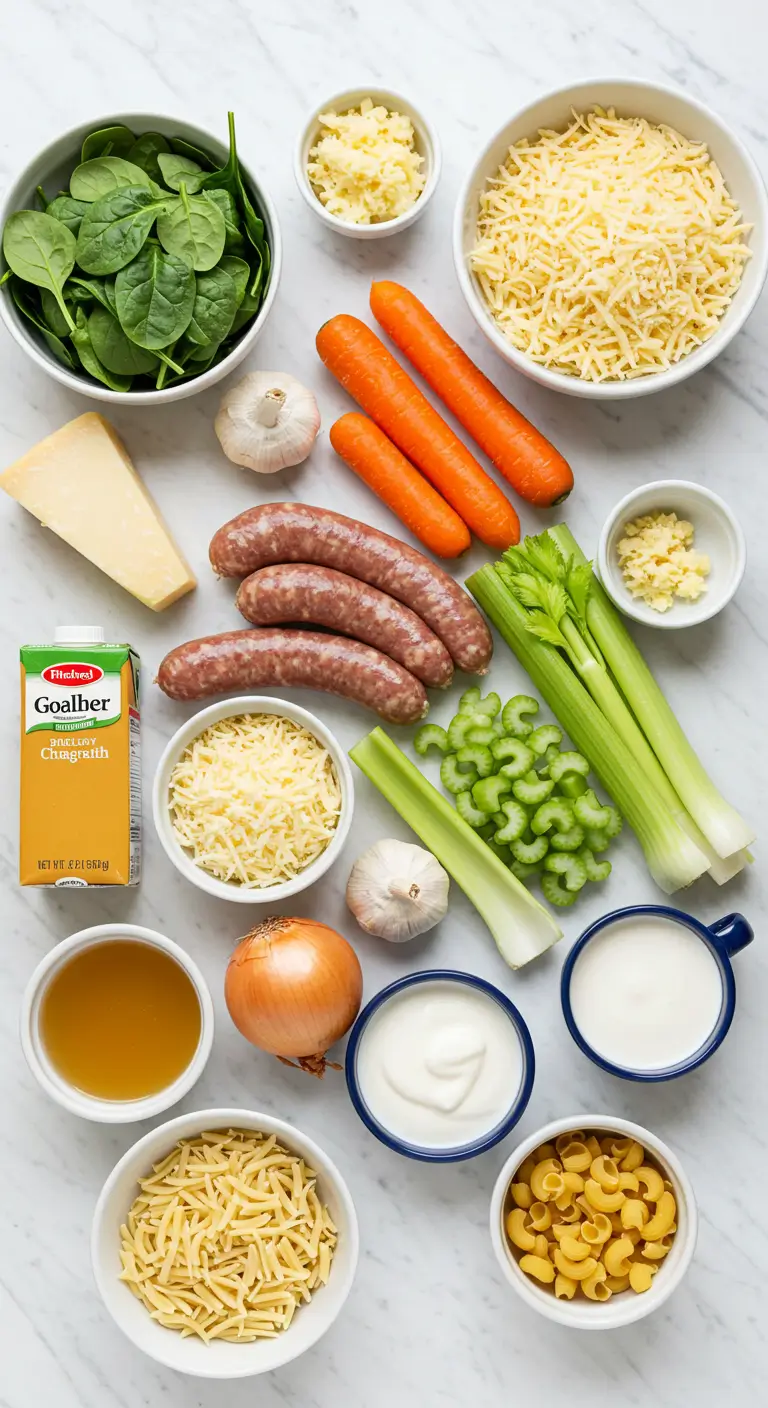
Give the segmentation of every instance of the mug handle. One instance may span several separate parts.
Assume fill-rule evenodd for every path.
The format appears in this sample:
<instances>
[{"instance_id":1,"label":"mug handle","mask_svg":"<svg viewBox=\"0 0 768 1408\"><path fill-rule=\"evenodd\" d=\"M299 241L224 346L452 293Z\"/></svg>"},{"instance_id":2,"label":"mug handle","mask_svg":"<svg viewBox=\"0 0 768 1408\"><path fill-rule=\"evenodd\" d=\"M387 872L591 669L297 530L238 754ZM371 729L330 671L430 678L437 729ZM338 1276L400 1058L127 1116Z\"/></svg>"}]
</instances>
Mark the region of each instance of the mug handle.
<instances>
[{"instance_id":1,"label":"mug handle","mask_svg":"<svg viewBox=\"0 0 768 1408\"><path fill-rule=\"evenodd\" d=\"M734 912L727 915L707 926L709 931L719 946L723 947L730 957L751 943L754 937L754 931L745 917L738 912Z\"/></svg>"}]
</instances>

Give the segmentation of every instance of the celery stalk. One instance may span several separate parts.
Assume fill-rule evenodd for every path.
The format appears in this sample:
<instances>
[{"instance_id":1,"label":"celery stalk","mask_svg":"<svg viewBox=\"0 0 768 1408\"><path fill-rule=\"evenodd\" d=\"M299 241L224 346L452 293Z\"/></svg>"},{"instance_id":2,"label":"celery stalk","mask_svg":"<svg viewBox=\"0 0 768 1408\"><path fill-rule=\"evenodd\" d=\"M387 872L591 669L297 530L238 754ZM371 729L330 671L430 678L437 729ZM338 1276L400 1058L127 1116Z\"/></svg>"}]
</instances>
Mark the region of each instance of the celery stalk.
<instances>
[{"instance_id":1,"label":"celery stalk","mask_svg":"<svg viewBox=\"0 0 768 1408\"><path fill-rule=\"evenodd\" d=\"M694 821L718 855L724 858L734 857L756 839L753 829L720 794L693 749L643 657L598 579L594 577L586 608L588 624L610 668L670 782ZM564 555L581 564L587 560L567 527L561 524L548 533Z\"/></svg>"},{"instance_id":2,"label":"celery stalk","mask_svg":"<svg viewBox=\"0 0 768 1408\"><path fill-rule=\"evenodd\" d=\"M379 726L349 750L351 758L437 858L471 901L488 927L506 963L515 970L542 953L563 935L554 919L435 788L427 780Z\"/></svg>"},{"instance_id":3,"label":"celery stalk","mask_svg":"<svg viewBox=\"0 0 768 1408\"><path fill-rule=\"evenodd\" d=\"M556 647L530 634L526 611L515 601L492 566L487 565L467 579L466 586L510 646L576 746L584 754L640 841L651 875L662 890L669 894L691 883L708 869L708 859L686 834L649 787L643 770Z\"/></svg>"}]
</instances>

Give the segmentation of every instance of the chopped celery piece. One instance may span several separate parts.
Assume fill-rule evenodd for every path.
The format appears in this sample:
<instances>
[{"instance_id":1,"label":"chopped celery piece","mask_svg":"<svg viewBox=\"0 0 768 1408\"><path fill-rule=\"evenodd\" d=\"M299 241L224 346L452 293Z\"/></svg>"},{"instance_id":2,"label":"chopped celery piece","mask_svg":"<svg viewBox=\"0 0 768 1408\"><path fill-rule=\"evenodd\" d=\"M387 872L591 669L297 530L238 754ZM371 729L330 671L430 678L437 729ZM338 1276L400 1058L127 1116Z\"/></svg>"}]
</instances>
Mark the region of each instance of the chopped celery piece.
<instances>
[{"instance_id":1,"label":"chopped celery piece","mask_svg":"<svg viewBox=\"0 0 768 1408\"><path fill-rule=\"evenodd\" d=\"M497 740L491 744L491 752L496 762L504 765L505 775L513 780L525 775L533 768L534 756L530 748L520 739L512 737L505 737Z\"/></svg>"},{"instance_id":2,"label":"chopped celery piece","mask_svg":"<svg viewBox=\"0 0 768 1408\"><path fill-rule=\"evenodd\" d=\"M512 872L519 880L524 881L540 871L540 864L527 864L518 860L512 856L509 862L509 867Z\"/></svg>"},{"instance_id":3,"label":"chopped celery piece","mask_svg":"<svg viewBox=\"0 0 768 1408\"><path fill-rule=\"evenodd\" d=\"M612 867L609 861L596 861L591 850L585 844L578 852L579 857L585 865L587 880L591 882L603 882L611 872Z\"/></svg>"},{"instance_id":4,"label":"chopped celery piece","mask_svg":"<svg viewBox=\"0 0 768 1408\"><path fill-rule=\"evenodd\" d=\"M574 751L560 752L557 758L553 759L549 767L549 776L558 785L567 774L576 774L586 777L590 771L588 760L581 754Z\"/></svg>"},{"instance_id":5,"label":"chopped celery piece","mask_svg":"<svg viewBox=\"0 0 768 1408\"><path fill-rule=\"evenodd\" d=\"M555 725L548 724L537 727L527 738L527 743L537 757L543 756L550 747L555 747L559 750L563 735L561 729Z\"/></svg>"},{"instance_id":6,"label":"chopped celery piece","mask_svg":"<svg viewBox=\"0 0 768 1408\"><path fill-rule=\"evenodd\" d=\"M527 864L534 864L544 859L549 849L547 839L542 836L536 838L532 841L526 841L521 838L513 841L510 848L515 859Z\"/></svg>"},{"instance_id":7,"label":"chopped celery piece","mask_svg":"<svg viewBox=\"0 0 768 1408\"><path fill-rule=\"evenodd\" d=\"M542 835L549 832L552 827L557 827L548 838L553 849L565 852L576 851L583 844L585 837L584 829L575 822L572 808L567 799L560 797L553 797L538 808L530 822L534 835Z\"/></svg>"},{"instance_id":8,"label":"chopped celery piece","mask_svg":"<svg viewBox=\"0 0 768 1408\"><path fill-rule=\"evenodd\" d=\"M540 777L535 771L531 771L523 778L513 782L512 790L518 800L529 806L538 806L548 798L554 789L554 783L549 779Z\"/></svg>"},{"instance_id":9,"label":"chopped celery piece","mask_svg":"<svg viewBox=\"0 0 768 1408\"><path fill-rule=\"evenodd\" d=\"M498 811L500 806L500 799L511 791L512 783L500 775L484 777L474 784L472 791L473 800L476 806L484 810L486 817Z\"/></svg>"},{"instance_id":10,"label":"chopped celery piece","mask_svg":"<svg viewBox=\"0 0 768 1408\"><path fill-rule=\"evenodd\" d=\"M491 691L485 698L480 699L475 706L475 713L487 716L488 719L494 719L501 709L501 700L499 695L495 692Z\"/></svg>"},{"instance_id":11,"label":"chopped celery piece","mask_svg":"<svg viewBox=\"0 0 768 1408\"><path fill-rule=\"evenodd\" d=\"M588 791L587 782L584 777L577 773L567 773L558 783L559 789L562 794L571 800L577 799Z\"/></svg>"},{"instance_id":12,"label":"chopped celery piece","mask_svg":"<svg viewBox=\"0 0 768 1408\"><path fill-rule=\"evenodd\" d=\"M577 821L586 828L606 828L611 820L611 809L599 803L593 790L589 789L582 795L573 800L573 811Z\"/></svg>"},{"instance_id":13,"label":"chopped celery piece","mask_svg":"<svg viewBox=\"0 0 768 1408\"><path fill-rule=\"evenodd\" d=\"M451 720L447 732L448 747L455 752L467 743L467 735L469 731L476 723L476 715L467 713L459 713Z\"/></svg>"},{"instance_id":14,"label":"chopped celery piece","mask_svg":"<svg viewBox=\"0 0 768 1408\"><path fill-rule=\"evenodd\" d=\"M496 831L494 839L500 844L508 844L521 838L528 824L528 816L526 811L520 803L514 800L510 800L503 803L501 809L504 819L502 826Z\"/></svg>"},{"instance_id":15,"label":"chopped celery piece","mask_svg":"<svg viewBox=\"0 0 768 1408\"><path fill-rule=\"evenodd\" d=\"M539 702L531 696L520 694L515 696L507 702L502 711L502 724L507 733L517 738L524 739L533 732L533 724L522 718L523 714L537 714L539 710Z\"/></svg>"},{"instance_id":16,"label":"chopped celery piece","mask_svg":"<svg viewBox=\"0 0 768 1408\"><path fill-rule=\"evenodd\" d=\"M577 822L569 830L556 832L549 838L552 849L562 852L577 852L583 844L585 839L585 831Z\"/></svg>"},{"instance_id":17,"label":"chopped celery piece","mask_svg":"<svg viewBox=\"0 0 768 1408\"><path fill-rule=\"evenodd\" d=\"M353 760L448 871L484 919L505 961L513 968L518 968L549 948L563 935L558 924L436 789L422 775L381 728L376 728L349 752Z\"/></svg>"},{"instance_id":18,"label":"chopped celery piece","mask_svg":"<svg viewBox=\"0 0 768 1408\"><path fill-rule=\"evenodd\" d=\"M488 810L479 809L474 805L472 793L467 790L458 793L455 797L455 806L458 813L466 823L476 829L486 824L488 820Z\"/></svg>"},{"instance_id":19,"label":"chopped celery piece","mask_svg":"<svg viewBox=\"0 0 768 1408\"><path fill-rule=\"evenodd\" d=\"M541 886L545 899L555 907L567 907L575 903L578 897L579 891L569 891L563 885L560 877L549 872L541 874Z\"/></svg>"},{"instance_id":20,"label":"chopped celery piece","mask_svg":"<svg viewBox=\"0 0 768 1408\"><path fill-rule=\"evenodd\" d=\"M462 713L474 714L481 697L481 691L479 687L473 686L466 690L461 696L459 702L459 712Z\"/></svg>"},{"instance_id":21,"label":"chopped celery piece","mask_svg":"<svg viewBox=\"0 0 768 1408\"><path fill-rule=\"evenodd\" d=\"M446 790L455 795L463 791L470 790L479 777L475 768L471 768L467 771L461 771L456 754L452 753L443 758L440 769L440 776L442 784Z\"/></svg>"},{"instance_id":22,"label":"chopped celery piece","mask_svg":"<svg viewBox=\"0 0 768 1408\"><path fill-rule=\"evenodd\" d=\"M535 768L538 774L543 777L549 777L549 772L551 764L555 758L559 756L560 750L558 746L554 744L550 744L542 757L536 759Z\"/></svg>"},{"instance_id":23,"label":"chopped celery piece","mask_svg":"<svg viewBox=\"0 0 768 1408\"><path fill-rule=\"evenodd\" d=\"M580 752L588 758L591 766L632 827L644 851L650 874L667 894L691 883L710 866L707 855L692 841L649 785L646 773L557 647L531 634L527 611L515 600L494 568L487 564L467 580L469 590L508 643Z\"/></svg>"},{"instance_id":24,"label":"chopped celery piece","mask_svg":"<svg viewBox=\"0 0 768 1408\"><path fill-rule=\"evenodd\" d=\"M498 736L493 725L488 724L470 728L466 734L466 743L469 745L479 744L485 746L491 746Z\"/></svg>"},{"instance_id":25,"label":"chopped celery piece","mask_svg":"<svg viewBox=\"0 0 768 1408\"><path fill-rule=\"evenodd\" d=\"M456 755L458 764L463 765L473 765L476 770L477 775L481 778L489 777L493 770L493 758L489 748L479 745L468 745L461 748Z\"/></svg>"},{"instance_id":26,"label":"chopped celery piece","mask_svg":"<svg viewBox=\"0 0 768 1408\"><path fill-rule=\"evenodd\" d=\"M623 825L623 819L619 811L613 805L606 808L609 814L608 822L604 824L602 829L609 840L618 836L621 832Z\"/></svg>"},{"instance_id":27,"label":"chopped celery piece","mask_svg":"<svg viewBox=\"0 0 768 1408\"><path fill-rule=\"evenodd\" d=\"M607 849L612 838L608 836L606 829L590 828L585 829L585 844L593 853L599 853Z\"/></svg>"},{"instance_id":28,"label":"chopped celery piece","mask_svg":"<svg viewBox=\"0 0 768 1408\"><path fill-rule=\"evenodd\" d=\"M583 860L576 855L558 854L549 854L544 861L544 870L563 878L567 890L571 892L578 892L585 885L587 878L586 866Z\"/></svg>"},{"instance_id":29,"label":"chopped celery piece","mask_svg":"<svg viewBox=\"0 0 768 1408\"><path fill-rule=\"evenodd\" d=\"M419 756L426 756L430 747L434 746L443 754L447 753L449 747L447 734L445 729L435 724L429 723L420 727L415 736L413 742L414 749Z\"/></svg>"}]
</instances>

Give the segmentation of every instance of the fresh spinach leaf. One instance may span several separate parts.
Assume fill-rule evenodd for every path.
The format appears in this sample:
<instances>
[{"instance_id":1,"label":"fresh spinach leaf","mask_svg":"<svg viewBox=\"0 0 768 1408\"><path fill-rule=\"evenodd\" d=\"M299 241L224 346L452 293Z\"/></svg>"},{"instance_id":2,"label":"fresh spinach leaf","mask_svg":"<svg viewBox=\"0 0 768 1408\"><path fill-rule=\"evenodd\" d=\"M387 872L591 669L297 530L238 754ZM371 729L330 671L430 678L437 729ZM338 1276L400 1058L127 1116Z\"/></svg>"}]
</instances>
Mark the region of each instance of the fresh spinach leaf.
<instances>
[{"instance_id":1,"label":"fresh spinach leaf","mask_svg":"<svg viewBox=\"0 0 768 1408\"><path fill-rule=\"evenodd\" d=\"M76 236L78 232L82 219L88 208L87 203L75 199L68 195L58 195L47 207L47 214L64 224Z\"/></svg>"},{"instance_id":2,"label":"fresh spinach leaf","mask_svg":"<svg viewBox=\"0 0 768 1408\"><path fill-rule=\"evenodd\" d=\"M59 338L66 338L70 332L70 326L61 309L54 294L49 289L42 289L40 293L40 301L43 318L49 330Z\"/></svg>"},{"instance_id":3,"label":"fresh spinach leaf","mask_svg":"<svg viewBox=\"0 0 768 1408\"><path fill-rule=\"evenodd\" d=\"M245 246L245 238L240 223L240 217L236 203L230 192L224 189L214 189L206 192L208 199L214 202L222 212L225 220L225 253L242 254Z\"/></svg>"},{"instance_id":4,"label":"fresh spinach leaf","mask_svg":"<svg viewBox=\"0 0 768 1408\"><path fill-rule=\"evenodd\" d=\"M215 161L208 153L180 137L172 137L170 141L171 147L174 152L195 161L206 171L213 171L216 165Z\"/></svg>"},{"instance_id":5,"label":"fresh spinach leaf","mask_svg":"<svg viewBox=\"0 0 768 1408\"><path fill-rule=\"evenodd\" d=\"M115 125L92 132L85 139L82 147L81 162L86 162L92 159L106 154L108 147L109 153L119 156L126 156L135 141L135 136L128 128L122 125Z\"/></svg>"},{"instance_id":6,"label":"fresh spinach leaf","mask_svg":"<svg viewBox=\"0 0 768 1408\"><path fill-rule=\"evenodd\" d=\"M92 203L100 200L118 190L129 187L151 187L150 177L141 167L123 158L115 156L102 156L80 165L73 171L70 183L70 193L72 197L83 202Z\"/></svg>"},{"instance_id":7,"label":"fresh spinach leaf","mask_svg":"<svg viewBox=\"0 0 768 1408\"><path fill-rule=\"evenodd\" d=\"M86 278L73 274L68 282L67 290L75 301L80 302L92 300L96 301L108 311L114 312L114 279ZM110 298L108 291L109 283L112 287L112 297Z\"/></svg>"},{"instance_id":8,"label":"fresh spinach leaf","mask_svg":"<svg viewBox=\"0 0 768 1408\"><path fill-rule=\"evenodd\" d=\"M121 376L111 372L103 365L93 349L84 310L78 306L77 315L77 325L71 336L71 339L83 368L93 377L115 391L126 392L130 390L132 382L132 376Z\"/></svg>"},{"instance_id":9,"label":"fresh spinach leaf","mask_svg":"<svg viewBox=\"0 0 768 1408\"><path fill-rule=\"evenodd\" d=\"M161 133L149 131L140 136L135 142L127 154L127 159L144 170L151 179L156 182L162 182L162 175L158 161L159 153L169 153L170 149L168 141Z\"/></svg>"},{"instance_id":10,"label":"fresh spinach leaf","mask_svg":"<svg viewBox=\"0 0 768 1408\"><path fill-rule=\"evenodd\" d=\"M99 303L88 317L88 331L94 352L107 371L121 375L139 375L155 371L158 361L157 355L141 347L128 338L116 318Z\"/></svg>"},{"instance_id":11,"label":"fresh spinach leaf","mask_svg":"<svg viewBox=\"0 0 768 1408\"><path fill-rule=\"evenodd\" d=\"M10 290L15 304L22 316L39 331L52 354L64 365L72 370L76 370L76 363L69 349L63 340L49 329L34 304L31 290L11 272Z\"/></svg>"},{"instance_id":12,"label":"fresh spinach leaf","mask_svg":"<svg viewBox=\"0 0 768 1408\"><path fill-rule=\"evenodd\" d=\"M187 337L194 343L204 347L220 343L228 334L238 307L237 289L233 278L220 265L196 276L196 293L191 320L186 331Z\"/></svg>"},{"instance_id":13,"label":"fresh spinach leaf","mask_svg":"<svg viewBox=\"0 0 768 1408\"><path fill-rule=\"evenodd\" d=\"M224 216L217 206L204 195L189 196L183 183L178 199L168 206L167 213L160 215L157 222L157 235L164 249L184 260L196 271L205 271L213 268L219 261L223 253L226 235Z\"/></svg>"},{"instance_id":14,"label":"fresh spinach leaf","mask_svg":"<svg viewBox=\"0 0 768 1408\"><path fill-rule=\"evenodd\" d=\"M263 266L259 263L249 269L248 282L245 293L241 301L230 331L230 336L235 334L251 321L258 311L262 303L261 279Z\"/></svg>"},{"instance_id":15,"label":"fresh spinach leaf","mask_svg":"<svg viewBox=\"0 0 768 1408\"><path fill-rule=\"evenodd\" d=\"M156 199L150 191L142 187L127 187L93 203L83 219L78 236L76 250L77 263L84 272L98 275L115 273L133 260L147 239L155 221L165 210L165 203Z\"/></svg>"},{"instance_id":16,"label":"fresh spinach leaf","mask_svg":"<svg viewBox=\"0 0 768 1408\"><path fill-rule=\"evenodd\" d=\"M249 282L250 270L249 266L244 260L232 255L224 254L217 267L223 269L234 280L238 307L242 303Z\"/></svg>"},{"instance_id":17,"label":"fresh spinach leaf","mask_svg":"<svg viewBox=\"0 0 768 1408\"><path fill-rule=\"evenodd\" d=\"M133 341L150 350L166 348L184 332L190 321L195 300L195 276L188 263L173 253L152 245L142 250L141 254L118 273L115 288L118 316L122 329Z\"/></svg>"},{"instance_id":18,"label":"fresh spinach leaf","mask_svg":"<svg viewBox=\"0 0 768 1408\"><path fill-rule=\"evenodd\" d=\"M75 237L64 224L43 212L23 210L14 213L7 219L3 233L3 251L7 264L18 277L41 288L47 288L53 293L70 330L75 327L64 301L63 286L75 263Z\"/></svg>"},{"instance_id":19,"label":"fresh spinach leaf","mask_svg":"<svg viewBox=\"0 0 768 1408\"><path fill-rule=\"evenodd\" d=\"M195 194L205 178L205 173L198 162L178 154L170 153L160 155L158 159L163 180L170 189L178 192L183 181L189 194Z\"/></svg>"}]
</instances>

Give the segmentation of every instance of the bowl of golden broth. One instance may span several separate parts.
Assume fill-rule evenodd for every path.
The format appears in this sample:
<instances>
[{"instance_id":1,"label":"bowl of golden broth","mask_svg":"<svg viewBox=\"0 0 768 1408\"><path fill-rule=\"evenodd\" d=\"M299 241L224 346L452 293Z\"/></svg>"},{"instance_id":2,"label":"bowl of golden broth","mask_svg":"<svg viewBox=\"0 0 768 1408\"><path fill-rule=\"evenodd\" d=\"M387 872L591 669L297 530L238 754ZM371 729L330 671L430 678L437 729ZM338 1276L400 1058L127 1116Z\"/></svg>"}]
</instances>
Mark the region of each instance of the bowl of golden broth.
<instances>
[{"instance_id":1,"label":"bowl of golden broth","mask_svg":"<svg viewBox=\"0 0 768 1408\"><path fill-rule=\"evenodd\" d=\"M33 972L23 997L20 1041L29 1066L44 1091L68 1111L98 1122L124 1123L142 1120L165 1111L189 1091L205 1067L212 1046L214 1027L213 1004L202 972L181 947L155 931L129 924L105 924L79 931L54 947Z\"/></svg>"}]
</instances>

